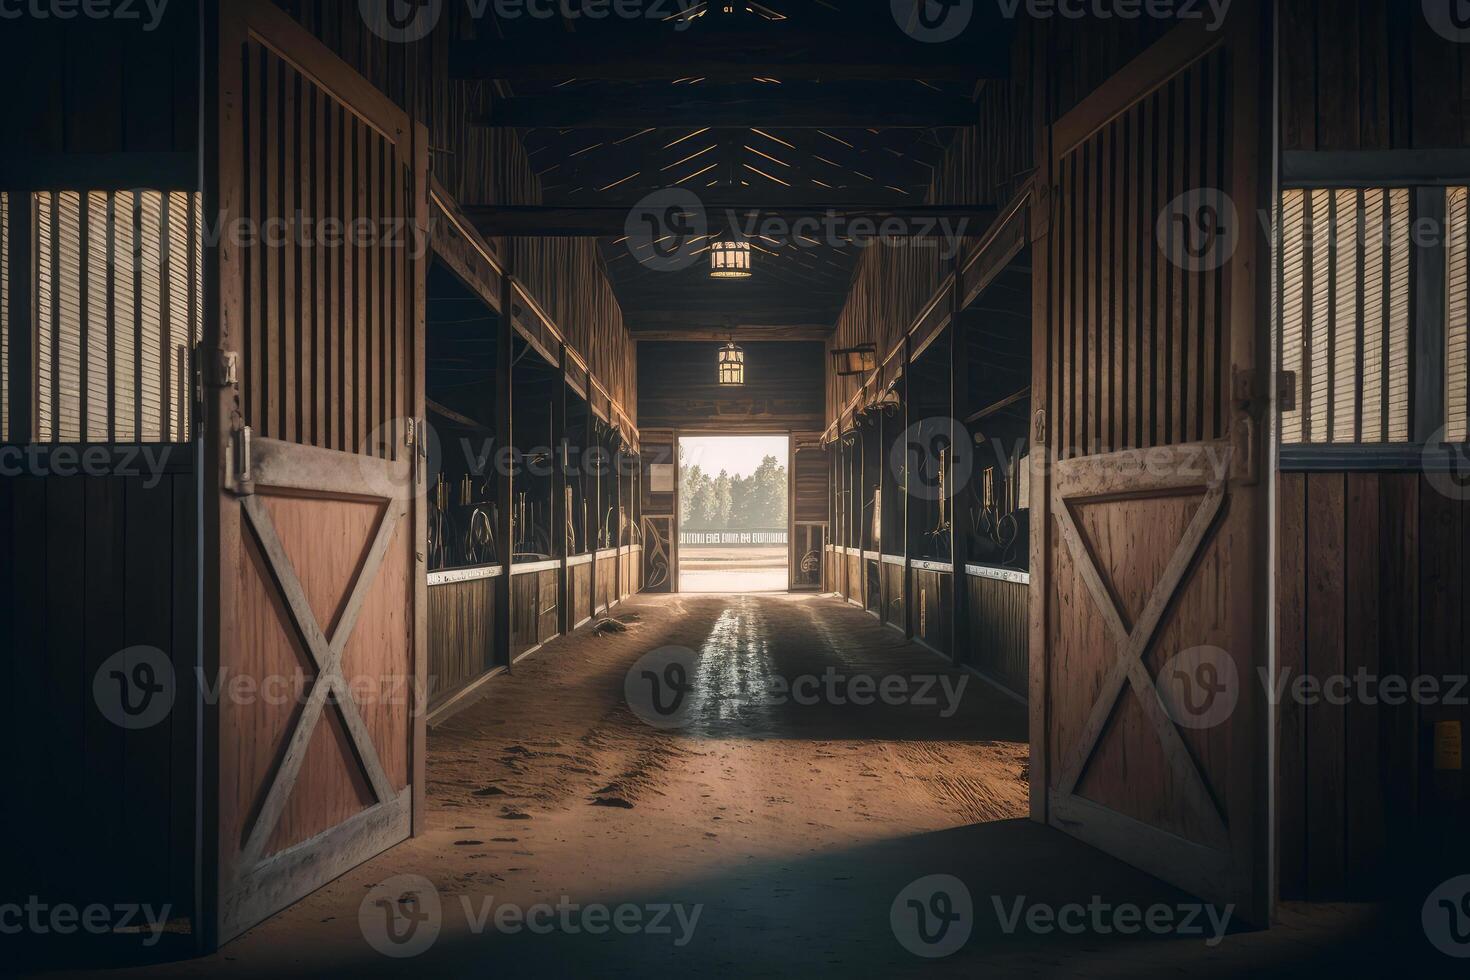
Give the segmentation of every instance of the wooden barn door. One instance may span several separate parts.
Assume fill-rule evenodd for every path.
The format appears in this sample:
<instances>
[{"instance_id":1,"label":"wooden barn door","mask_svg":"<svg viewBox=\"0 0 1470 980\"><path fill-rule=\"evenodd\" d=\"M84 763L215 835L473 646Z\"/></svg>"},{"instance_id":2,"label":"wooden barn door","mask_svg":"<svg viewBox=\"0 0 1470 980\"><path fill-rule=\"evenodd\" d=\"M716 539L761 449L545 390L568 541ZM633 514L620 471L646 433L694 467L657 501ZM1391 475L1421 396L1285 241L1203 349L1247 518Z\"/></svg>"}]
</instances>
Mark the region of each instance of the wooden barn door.
<instances>
[{"instance_id":1,"label":"wooden barn door","mask_svg":"<svg viewBox=\"0 0 1470 980\"><path fill-rule=\"evenodd\" d=\"M1267 663L1265 600L1268 572L1262 438L1267 346L1259 289L1266 249L1257 220L1261 83L1267 65L1254 4L1237 3L1221 32L1179 27L1130 63L1050 128L1050 206L1039 213L1035 386L1046 395L1036 421L1032 508L1045 517L1033 542L1032 781L1034 816L1214 903L1234 904L1239 917L1263 923L1270 915L1267 854L1268 707L1255 669Z\"/></svg>"},{"instance_id":2,"label":"wooden barn door","mask_svg":"<svg viewBox=\"0 0 1470 980\"><path fill-rule=\"evenodd\" d=\"M203 350L209 409L206 496L206 660L220 692L209 715L205 826L217 834L211 871L216 941L221 943L408 836L421 816L425 619L422 435L422 392L426 139L423 129L270 4L234 1L220 5L219 208L226 230L216 248L220 312Z\"/></svg>"}]
</instances>

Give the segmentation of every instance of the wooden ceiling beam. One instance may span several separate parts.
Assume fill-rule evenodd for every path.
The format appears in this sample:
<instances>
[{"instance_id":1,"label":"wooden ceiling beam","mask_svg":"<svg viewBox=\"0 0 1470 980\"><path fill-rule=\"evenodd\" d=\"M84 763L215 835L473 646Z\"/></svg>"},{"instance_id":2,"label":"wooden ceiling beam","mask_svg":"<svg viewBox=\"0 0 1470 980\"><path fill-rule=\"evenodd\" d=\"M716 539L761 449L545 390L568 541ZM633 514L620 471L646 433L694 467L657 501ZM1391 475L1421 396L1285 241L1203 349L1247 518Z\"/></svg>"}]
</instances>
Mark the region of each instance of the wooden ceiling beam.
<instances>
[{"instance_id":1,"label":"wooden ceiling beam","mask_svg":"<svg viewBox=\"0 0 1470 980\"><path fill-rule=\"evenodd\" d=\"M938 93L899 92L890 84L821 85L797 83L672 87L667 93L625 93L615 88L583 89L574 94L510 98L496 101L488 114L477 121L482 125L497 127L604 128L608 127L815 128L929 128L973 125L978 119L977 107L970 99Z\"/></svg>"},{"instance_id":2,"label":"wooden ceiling beam","mask_svg":"<svg viewBox=\"0 0 1470 980\"><path fill-rule=\"evenodd\" d=\"M576 78L616 80L671 80L694 77L745 81L764 77L792 80L925 80L970 83L986 78L1005 78L1009 71L1009 29L971 24L962 38L946 44L924 44L909 37L890 20L863 32L831 33L788 30L776 25L710 33L641 27L506 39L492 38L451 43L449 68L452 78L555 82Z\"/></svg>"},{"instance_id":3,"label":"wooden ceiling beam","mask_svg":"<svg viewBox=\"0 0 1470 980\"><path fill-rule=\"evenodd\" d=\"M668 328L637 323L629 328L631 338L636 341L656 342L661 341L720 342L731 340L738 342L781 341L789 342L810 341L825 341L834 327L817 323L785 325L767 324L737 324L730 326L708 326L701 320L698 326Z\"/></svg>"},{"instance_id":4,"label":"wooden ceiling beam","mask_svg":"<svg viewBox=\"0 0 1470 980\"><path fill-rule=\"evenodd\" d=\"M822 226L829 222L842 229L850 229L858 219L897 237L932 237L948 233L942 223L948 222L949 230L959 235L978 235L997 214L994 207L962 205L919 205L884 202L843 203L836 201L779 201L774 189L761 188L761 193L769 198L764 204L746 200L712 200L704 202L705 211L715 223L723 223L728 212L735 212L743 221L779 218L789 222L812 218ZM483 235L620 237L624 234L627 220L637 201L583 206L545 205L494 205L466 206L462 209Z\"/></svg>"}]
</instances>

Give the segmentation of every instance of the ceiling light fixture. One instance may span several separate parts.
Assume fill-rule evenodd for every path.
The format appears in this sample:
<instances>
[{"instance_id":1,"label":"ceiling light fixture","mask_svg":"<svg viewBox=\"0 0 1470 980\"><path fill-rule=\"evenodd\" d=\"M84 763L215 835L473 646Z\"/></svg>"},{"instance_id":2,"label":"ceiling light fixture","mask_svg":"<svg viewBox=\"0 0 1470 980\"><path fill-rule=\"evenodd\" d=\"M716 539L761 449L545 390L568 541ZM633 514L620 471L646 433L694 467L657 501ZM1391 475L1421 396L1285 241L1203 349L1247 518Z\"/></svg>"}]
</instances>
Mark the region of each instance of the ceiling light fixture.
<instances>
[{"instance_id":1,"label":"ceiling light fixture","mask_svg":"<svg viewBox=\"0 0 1470 980\"><path fill-rule=\"evenodd\" d=\"M734 343L732 338L718 353L718 376L719 384L723 386L736 386L744 384L744 357L743 350Z\"/></svg>"},{"instance_id":2,"label":"ceiling light fixture","mask_svg":"<svg viewBox=\"0 0 1470 980\"><path fill-rule=\"evenodd\" d=\"M751 248L749 243L731 234L714 242L710 247L710 278L729 279L751 277Z\"/></svg>"}]
</instances>

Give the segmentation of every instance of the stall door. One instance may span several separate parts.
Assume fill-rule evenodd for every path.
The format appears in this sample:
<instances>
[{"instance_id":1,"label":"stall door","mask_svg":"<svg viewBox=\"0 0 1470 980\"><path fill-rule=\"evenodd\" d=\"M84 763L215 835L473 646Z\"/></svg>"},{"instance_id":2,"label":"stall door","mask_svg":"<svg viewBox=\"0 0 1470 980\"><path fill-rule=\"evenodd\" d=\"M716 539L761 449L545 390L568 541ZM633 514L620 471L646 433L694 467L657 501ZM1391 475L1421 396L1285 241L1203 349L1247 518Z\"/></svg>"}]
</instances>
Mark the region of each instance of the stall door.
<instances>
[{"instance_id":1,"label":"stall door","mask_svg":"<svg viewBox=\"0 0 1470 980\"><path fill-rule=\"evenodd\" d=\"M411 834L422 787L423 716L416 710L424 663L423 478L420 462L423 268L413 243L424 228L425 133L284 15L263 2L220 4L219 207L227 226L261 230L259 235L222 234L215 248L222 310L201 352L209 409L206 502L206 666L218 691L208 712L206 826L218 833L210 866L216 942L223 942ZM349 239L331 228L357 228Z\"/></svg>"},{"instance_id":2,"label":"stall door","mask_svg":"<svg viewBox=\"0 0 1470 980\"><path fill-rule=\"evenodd\" d=\"M1255 669L1265 665L1267 556L1261 432L1267 325L1257 290L1265 250L1254 214L1261 195L1257 171L1258 87L1268 65L1257 29L1258 5L1237 2L1222 32L1178 27L1050 127L1050 201L1039 215L1044 274L1038 276L1035 386L1047 394L1036 420L1031 506L1047 518L1033 544L1032 737L1032 815L1210 901L1235 904L1240 917L1262 923L1271 913L1266 872L1268 708Z\"/></svg>"}]
</instances>

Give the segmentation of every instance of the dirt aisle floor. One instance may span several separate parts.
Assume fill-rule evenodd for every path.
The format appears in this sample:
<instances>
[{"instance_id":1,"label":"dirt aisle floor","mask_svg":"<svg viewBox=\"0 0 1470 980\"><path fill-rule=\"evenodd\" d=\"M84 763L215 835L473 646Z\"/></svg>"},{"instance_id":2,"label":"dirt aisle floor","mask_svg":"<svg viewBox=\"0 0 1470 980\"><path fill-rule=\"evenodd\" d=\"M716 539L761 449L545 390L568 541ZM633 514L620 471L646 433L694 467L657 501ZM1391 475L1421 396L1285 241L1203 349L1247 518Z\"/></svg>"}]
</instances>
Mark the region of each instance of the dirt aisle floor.
<instances>
[{"instance_id":1,"label":"dirt aisle floor","mask_svg":"<svg viewBox=\"0 0 1470 980\"><path fill-rule=\"evenodd\" d=\"M1359 963L1370 909L1349 907L1286 912L1282 927L1207 943L1208 935L1138 936L1094 925L1075 935L1006 928L1013 909L1097 902L1187 910L1190 898L1027 819L1025 709L972 676L956 671L852 606L821 596L638 596L614 610L629 630L609 635L578 634L551 643L492 684L487 697L430 733L429 831L344 876L206 959L151 968L147 974L278 977L298 975L527 976L1097 976L1265 974ZM973 902L968 942L950 957L930 960L910 953L914 917L899 896L914 880L938 873L959 878ZM652 649L687 647L693 685L681 728L659 729L641 720L624 697L629 668ZM857 705L846 697L861 685L827 688L827 676L906 685L909 703ZM815 704L794 695L803 676L823 686ZM767 686L774 675L793 686L783 703ZM404 900L409 891L431 887L431 896Z\"/></svg>"}]
</instances>

